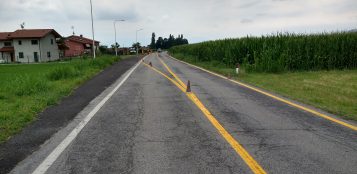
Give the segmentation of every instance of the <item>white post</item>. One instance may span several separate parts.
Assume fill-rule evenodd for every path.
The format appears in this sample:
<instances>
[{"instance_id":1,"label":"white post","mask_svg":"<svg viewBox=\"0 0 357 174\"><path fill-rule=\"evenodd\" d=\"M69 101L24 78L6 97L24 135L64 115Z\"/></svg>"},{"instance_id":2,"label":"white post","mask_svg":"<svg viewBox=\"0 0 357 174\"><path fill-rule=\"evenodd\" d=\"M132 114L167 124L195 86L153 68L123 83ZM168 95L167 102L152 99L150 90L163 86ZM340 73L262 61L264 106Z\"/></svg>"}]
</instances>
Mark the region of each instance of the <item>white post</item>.
<instances>
[{"instance_id":1,"label":"white post","mask_svg":"<svg viewBox=\"0 0 357 174\"><path fill-rule=\"evenodd\" d=\"M236 74L239 74L239 71L240 65L241 64L237 63L236 68Z\"/></svg>"},{"instance_id":2,"label":"white post","mask_svg":"<svg viewBox=\"0 0 357 174\"><path fill-rule=\"evenodd\" d=\"M138 51L137 40L137 36L138 30L136 30L136 43L135 41L136 47L136 56L138 56Z\"/></svg>"},{"instance_id":3,"label":"white post","mask_svg":"<svg viewBox=\"0 0 357 174\"><path fill-rule=\"evenodd\" d=\"M116 22L121 21L126 21L122 19L120 20L114 20L113 24L114 23L115 38L115 44L114 42L115 46L115 52L116 56L118 56L117 51L118 47L117 46L117 39L116 41L117 37L116 34L117 36L116 31Z\"/></svg>"},{"instance_id":4,"label":"white post","mask_svg":"<svg viewBox=\"0 0 357 174\"><path fill-rule=\"evenodd\" d=\"M92 0L90 0L91 11L91 15L92 29L92 35L93 43L92 41L93 45L92 44L93 51L93 59L97 58L96 57L95 48L96 50L95 46L94 33L93 15Z\"/></svg>"},{"instance_id":5,"label":"white post","mask_svg":"<svg viewBox=\"0 0 357 174\"><path fill-rule=\"evenodd\" d=\"M117 44L116 37L116 26L115 25L116 21L114 21L114 25L115 37L115 44L114 42L115 48L115 54L117 57L117 46L116 42Z\"/></svg>"},{"instance_id":6,"label":"white post","mask_svg":"<svg viewBox=\"0 0 357 174\"><path fill-rule=\"evenodd\" d=\"M136 43L135 41L136 47L136 56L138 56L138 47L137 42L138 44L137 39L138 31L144 30L142 29L138 29L140 30L136 30Z\"/></svg>"}]
</instances>

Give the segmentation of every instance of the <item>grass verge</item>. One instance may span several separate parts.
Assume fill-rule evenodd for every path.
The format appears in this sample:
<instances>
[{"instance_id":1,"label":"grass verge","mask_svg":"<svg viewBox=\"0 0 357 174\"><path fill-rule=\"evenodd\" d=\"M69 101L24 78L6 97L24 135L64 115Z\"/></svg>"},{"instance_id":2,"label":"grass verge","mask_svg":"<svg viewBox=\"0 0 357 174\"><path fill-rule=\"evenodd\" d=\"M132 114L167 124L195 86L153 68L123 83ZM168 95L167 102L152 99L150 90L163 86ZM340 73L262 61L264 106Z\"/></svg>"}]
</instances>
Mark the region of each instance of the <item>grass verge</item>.
<instances>
[{"instance_id":1,"label":"grass verge","mask_svg":"<svg viewBox=\"0 0 357 174\"><path fill-rule=\"evenodd\" d=\"M308 104L340 116L345 119L357 121L357 70L344 70L322 71L310 71L296 72L280 73L276 74L272 73L246 73L243 69L237 77L234 69L228 68L222 63L213 61L207 62L197 62L193 57L185 56L181 54L174 54L173 56L184 61L204 68L226 76L231 76L235 79L273 92L300 102Z\"/></svg>"},{"instance_id":2,"label":"grass verge","mask_svg":"<svg viewBox=\"0 0 357 174\"><path fill-rule=\"evenodd\" d=\"M55 104L63 97L69 95L72 91L74 89L106 67L121 59L111 56L103 55L94 60L88 59L74 59L70 61L38 64L21 65L6 65L0 66L0 144L6 140L12 135L20 131L21 129L32 121L36 119L37 114L42 111L47 107Z\"/></svg>"}]
</instances>

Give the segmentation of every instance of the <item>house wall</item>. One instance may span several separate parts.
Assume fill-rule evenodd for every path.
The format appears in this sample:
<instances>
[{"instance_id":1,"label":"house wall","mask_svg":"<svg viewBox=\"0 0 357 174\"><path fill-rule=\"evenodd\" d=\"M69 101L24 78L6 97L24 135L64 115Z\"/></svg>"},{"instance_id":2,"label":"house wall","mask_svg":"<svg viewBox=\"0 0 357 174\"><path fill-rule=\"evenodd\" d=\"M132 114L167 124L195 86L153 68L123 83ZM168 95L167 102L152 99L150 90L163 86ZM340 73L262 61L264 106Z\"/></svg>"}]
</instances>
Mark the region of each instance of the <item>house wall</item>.
<instances>
[{"instance_id":1,"label":"house wall","mask_svg":"<svg viewBox=\"0 0 357 174\"><path fill-rule=\"evenodd\" d=\"M5 42L11 42L12 44L13 45L12 41L13 42L12 40L8 40L6 41L0 41L0 48L1 48L5 46Z\"/></svg>"},{"instance_id":2,"label":"house wall","mask_svg":"<svg viewBox=\"0 0 357 174\"><path fill-rule=\"evenodd\" d=\"M0 53L0 60L6 60L4 57L4 55L1 51ZM0 41L0 47L1 49L4 45L3 41Z\"/></svg>"},{"instance_id":3,"label":"house wall","mask_svg":"<svg viewBox=\"0 0 357 174\"><path fill-rule=\"evenodd\" d=\"M0 52L0 58L1 60L5 60L7 62L11 62L11 54L8 52ZM0 48L4 47L5 46L4 42L13 42L9 40L6 41L0 41ZM13 46L13 43L12 44Z\"/></svg>"},{"instance_id":4,"label":"house wall","mask_svg":"<svg viewBox=\"0 0 357 174\"><path fill-rule=\"evenodd\" d=\"M24 63L28 63L35 62L34 56L34 52L38 52L39 62L45 62L59 59L59 51L58 46L56 42L54 34L50 34L40 39L39 38L27 39L15 39L13 40L13 44L15 52L15 60ZM33 40L38 40L38 45L32 45L31 42ZM20 58L19 55L20 52L23 52L24 56L24 58ZM46 52L50 52L51 56L49 59ZM19 45L19 40L23 41L21 45ZM51 39L53 39L53 46L51 43Z\"/></svg>"},{"instance_id":5,"label":"house wall","mask_svg":"<svg viewBox=\"0 0 357 174\"><path fill-rule=\"evenodd\" d=\"M40 41L38 45L33 45L31 44L31 40L38 40L38 41L40 40L35 38L33 39L13 39L13 44L15 52L15 60L23 63L34 62L34 52L37 52L39 57L39 62L43 61L42 60L40 56L40 49L39 47ZM19 52L23 52L24 56L24 58L19 58ZM18 40L22 40L22 44L20 46Z\"/></svg>"},{"instance_id":6,"label":"house wall","mask_svg":"<svg viewBox=\"0 0 357 174\"><path fill-rule=\"evenodd\" d=\"M7 62L11 62L11 54L7 52L0 52L0 59L5 60Z\"/></svg>"},{"instance_id":7,"label":"house wall","mask_svg":"<svg viewBox=\"0 0 357 174\"><path fill-rule=\"evenodd\" d=\"M48 35L42 38L41 39L41 43L40 47L41 51L41 60L44 61L49 61L58 60L60 58L59 53L58 45L57 45L55 36L52 34L48 34ZM47 55L47 52L50 52L51 56L52 57L48 57ZM51 39L53 39L53 44L51 44Z\"/></svg>"},{"instance_id":8,"label":"house wall","mask_svg":"<svg viewBox=\"0 0 357 174\"><path fill-rule=\"evenodd\" d=\"M65 57L73 57L82 55L84 52L84 45L80 43L71 41L70 40L66 40L65 43L67 47L68 45L69 49L67 50L65 50Z\"/></svg>"}]
</instances>

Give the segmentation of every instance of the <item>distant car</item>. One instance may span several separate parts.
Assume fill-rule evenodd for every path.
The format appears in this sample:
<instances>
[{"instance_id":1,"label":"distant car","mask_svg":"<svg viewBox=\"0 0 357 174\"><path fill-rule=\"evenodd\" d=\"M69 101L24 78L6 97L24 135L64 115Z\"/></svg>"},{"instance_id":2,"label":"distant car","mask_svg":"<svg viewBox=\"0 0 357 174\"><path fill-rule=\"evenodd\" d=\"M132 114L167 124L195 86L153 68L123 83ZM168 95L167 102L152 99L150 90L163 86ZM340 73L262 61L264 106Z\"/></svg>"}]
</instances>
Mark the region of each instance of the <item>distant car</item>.
<instances>
[{"instance_id":1,"label":"distant car","mask_svg":"<svg viewBox=\"0 0 357 174\"><path fill-rule=\"evenodd\" d=\"M161 48L160 48L157 50L160 54L162 52Z\"/></svg>"},{"instance_id":2,"label":"distant car","mask_svg":"<svg viewBox=\"0 0 357 174\"><path fill-rule=\"evenodd\" d=\"M6 63L5 60L0 59L0 64Z\"/></svg>"}]
</instances>

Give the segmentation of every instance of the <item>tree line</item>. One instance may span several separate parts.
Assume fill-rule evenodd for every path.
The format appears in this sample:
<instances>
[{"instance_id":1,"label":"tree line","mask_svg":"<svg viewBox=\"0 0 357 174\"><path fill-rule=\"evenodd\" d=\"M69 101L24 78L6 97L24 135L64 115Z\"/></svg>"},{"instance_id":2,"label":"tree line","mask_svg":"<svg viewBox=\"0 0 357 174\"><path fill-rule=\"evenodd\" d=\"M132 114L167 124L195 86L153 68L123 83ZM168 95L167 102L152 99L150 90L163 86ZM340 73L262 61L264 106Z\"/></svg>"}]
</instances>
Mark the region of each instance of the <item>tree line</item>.
<instances>
[{"instance_id":1,"label":"tree line","mask_svg":"<svg viewBox=\"0 0 357 174\"><path fill-rule=\"evenodd\" d=\"M185 38L184 38L183 34L177 36L179 37L175 38L171 33L168 38L158 37L158 38L155 42L155 37L156 37L155 33L152 33L151 42L152 43L148 46L152 49L160 49L158 48L164 49L168 49L174 46L182 45L187 44L188 44L188 40Z\"/></svg>"}]
</instances>

